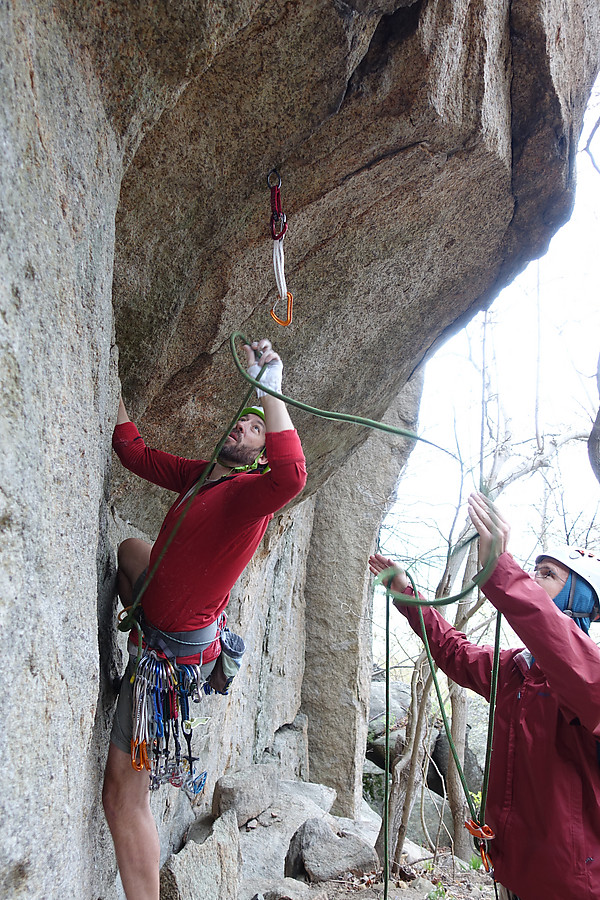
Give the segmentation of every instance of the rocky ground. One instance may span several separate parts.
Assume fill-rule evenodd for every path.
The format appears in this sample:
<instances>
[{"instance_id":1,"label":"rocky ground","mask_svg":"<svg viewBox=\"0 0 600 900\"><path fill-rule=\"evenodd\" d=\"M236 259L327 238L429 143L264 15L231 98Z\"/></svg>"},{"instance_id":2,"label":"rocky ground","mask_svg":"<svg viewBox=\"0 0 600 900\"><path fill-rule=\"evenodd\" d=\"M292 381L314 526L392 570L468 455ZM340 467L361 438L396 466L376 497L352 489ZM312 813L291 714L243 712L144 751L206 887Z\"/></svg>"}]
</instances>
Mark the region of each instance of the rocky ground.
<instances>
[{"instance_id":1,"label":"rocky ground","mask_svg":"<svg viewBox=\"0 0 600 900\"><path fill-rule=\"evenodd\" d=\"M441 854L434 864L431 860L406 868L414 877L409 881L391 878L388 887L388 900L476 900L495 900L496 896L492 879L481 869L464 868L448 854ZM319 886L324 892L328 900L384 900L384 886L381 874L373 873L359 878L351 876Z\"/></svg>"}]
</instances>

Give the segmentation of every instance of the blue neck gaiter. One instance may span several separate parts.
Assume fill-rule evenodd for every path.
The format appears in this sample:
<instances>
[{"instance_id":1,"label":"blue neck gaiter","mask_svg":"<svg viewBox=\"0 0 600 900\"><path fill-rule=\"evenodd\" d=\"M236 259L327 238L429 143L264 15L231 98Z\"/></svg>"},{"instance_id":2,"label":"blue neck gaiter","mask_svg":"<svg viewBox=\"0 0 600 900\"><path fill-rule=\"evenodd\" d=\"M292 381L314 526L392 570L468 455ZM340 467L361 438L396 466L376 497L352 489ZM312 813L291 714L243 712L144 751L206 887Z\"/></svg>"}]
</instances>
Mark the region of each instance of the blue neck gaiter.
<instances>
[{"instance_id":1,"label":"blue neck gaiter","mask_svg":"<svg viewBox=\"0 0 600 900\"><path fill-rule=\"evenodd\" d=\"M577 625L587 634L589 633L590 622L595 603L595 595L591 587L584 581L571 572L568 577L566 582L557 596L553 600L558 609L572 617ZM573 596L570 611L567 609L573 581L575 582Z\"/></svg>"}]
</instances>

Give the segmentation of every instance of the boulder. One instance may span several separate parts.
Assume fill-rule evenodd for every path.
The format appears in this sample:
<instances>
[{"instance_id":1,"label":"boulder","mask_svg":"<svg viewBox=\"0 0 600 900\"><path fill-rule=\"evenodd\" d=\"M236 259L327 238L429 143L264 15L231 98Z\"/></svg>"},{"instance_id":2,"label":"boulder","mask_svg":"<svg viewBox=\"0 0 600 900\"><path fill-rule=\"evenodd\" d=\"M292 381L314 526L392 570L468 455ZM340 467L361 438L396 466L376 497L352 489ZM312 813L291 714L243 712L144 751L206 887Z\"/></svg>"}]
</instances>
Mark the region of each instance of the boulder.
<instances>
[{"instance_id":1,"label":"boulder","mask_svg":"<svg viewBox=\"0 0 600 900\"><path fill-rule=\"evenodd\" d=\"M328 894L325 889L317 890L293 878L281 878L280 880L272 882L270 886L260 895L265 900L328 900Z\"/></svg>"},{"instance_id":2,"label":"boulder","mask_svg":"<svg viewBox=\"0 0 600 900\"><path fill-rule=\"evenodd\" d=\"M419 792L410 814L407 832L413 842L425 847L429 846L429 839L434 844L438 841L440 847L445 847L451 844L453 832L453 823L449 805L447 801L444 803L442 798L435 792L422 787L423 793ZM422 819L426 825L424 829Z\"/></svg>"},{"instance_id":3,"label":"boulder","mask_svg":"<svg viewBox=\"0 0 600 900\"><path fill-rule=\"evenodd\" d=\"M348 834L352 834L360 838L372 846L374 846L378 836L381 824L381 817L377 812L372 809L367 801L363 799L358 816L354 819L336 816L331 814L325 816L324 821L336 832L343 831Z\"/></svg>"},{"instance_id":4,"label":"boulder","mask_svg":"<svg viewBox=\"0 0 600 900\"><path fill-rule=\"evenodd\" d=\"M442 778L447 776L450 753L449 742L444 728L442 726L435 742L431 756L431 762L428 768L427 779L427 786L439 795L443 796ZM483 767L479 762L477 757L470 746L470 730L467 726L463 771L470 791L476 793L482 791Z\"/></svg>"},{"instance_id":5,"label":"boulder","mask_svg":"<svg viewBox=\"0 0 600 900\"><path fill-rule=\"evenodd\" d=\"M217 781L213 795L212 810L215 817L224 815L228 810L234 810L237 819L238 828L257 817L266 809L271 806L277 794L279 783L279 773L275 766L267 764L251 766L239 772L224 776Z\"/></svg>"},{"instance_id":6,"label":"boulder","mask_svg":"<svg viewBox=\"0 0 600 900\"><path fill-rule=\"evenodd\" d=\"M379 869L379 860L372 846L357 836L342 830L336 833L333 828L322 820L313 818L306 821L293 836L285 860L285 872L286 876L311 882L321 882L338 878L347 873L359 875Z\"/></svg>"},{"instance_id":7,"label":"boulder","mask_svg":"<svg viewBox=\"0 0 600 900\"><path fill-rule=\"evenodd\" d=\"M395 730L406 723L411 701L411 689L409 684L397 681L391 681L389 690L390 696L390 728ZM385 684L379 680L372 680L370 691L369 737L371 741L383 734L385 729Z\"/></svg>"},{"instance_id":8,"label":"boulder","mask_svg":"<svg viewBox=\"0 0 600 900\"><path fill-rule=\"evenodd\" d=\"M257 892L261 892L275 880L282 879L284 872L284 862L291 838L301 824L309 818L324 817L329 811L335 799L335 791L323 785L302 782L282 781L277 796L272 805L255 820L249 822L240 830L240 846L242 857L241 884L240 900L248 900Z\"/></svg>"},{"instance_id":9,"label":"boulder","mask_svg":"<svg viewBox=\"0 0 600 900\"><path fill-rule=\"evenodd\" d=\"M239 835L235 813L228 811L216 821L203 841L189 840L179 853L174 854L167 860L160 873L160 892L161 900L204 900L234 900L238 897L240 862Z\"/></svg>"}]
</instances>

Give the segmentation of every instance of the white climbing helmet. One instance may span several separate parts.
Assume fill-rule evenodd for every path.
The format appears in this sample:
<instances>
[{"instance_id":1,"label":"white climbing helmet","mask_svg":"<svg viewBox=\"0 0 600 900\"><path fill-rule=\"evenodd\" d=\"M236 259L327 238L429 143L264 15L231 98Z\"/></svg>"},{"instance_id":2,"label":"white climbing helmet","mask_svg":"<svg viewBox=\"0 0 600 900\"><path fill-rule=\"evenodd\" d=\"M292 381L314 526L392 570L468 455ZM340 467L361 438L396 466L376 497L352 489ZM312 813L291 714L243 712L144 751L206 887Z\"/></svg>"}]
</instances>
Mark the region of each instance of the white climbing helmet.
<instances>
[{"instance_id":1,"label":"white climbing helmet","mask_svg":"<svg viewBox=\"0 0 600 900\"><path fill-rule=\"evenodd\" d=\"M586 582L594 591L597 605L600 606L600 558L591 551L564 545L563 546L553 547L543 553L538 555L536 559L536 566L543 558L552 558L574 572Z\"/></svg>"}]
</instances>

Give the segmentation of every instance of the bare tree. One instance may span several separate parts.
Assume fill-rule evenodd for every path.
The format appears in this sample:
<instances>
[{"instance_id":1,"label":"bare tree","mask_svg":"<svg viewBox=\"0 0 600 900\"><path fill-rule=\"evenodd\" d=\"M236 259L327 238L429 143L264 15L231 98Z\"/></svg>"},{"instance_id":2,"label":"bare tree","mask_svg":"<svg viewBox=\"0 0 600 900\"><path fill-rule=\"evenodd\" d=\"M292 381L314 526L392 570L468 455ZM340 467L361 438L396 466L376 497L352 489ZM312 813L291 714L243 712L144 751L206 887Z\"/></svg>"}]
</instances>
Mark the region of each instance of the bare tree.
<instances>
[{"instance_id":1,"label":"bare tree","mask_svg":"<svg viewBox=\"0 0 600 900\"><path fill-rule=\"evenodd\" d=\"M600 116L596 121L592 128L587 140L584 150L588 155L595 170L600 174L600 166L596 161L594 156L592 152L591 145L594 138L600 126Z\"/></svg>"},{"instance_id":2,"label":"bare tree","mask_svg":"<svg viewBox=\"0 0 600 900\"><path fill-rule=\"evenodd\" d=\"M596 478L600 483L600 407L588 439L588 454L591 467ZM583 150L588 156L594 169L600 174L600 166L595 157L592 147L592 143L596 137L600 134L600 115L596 119L589 133ZM593 93L590 103L591 108L596 100L596 106L600 95L600 90ZM600 359L599 357L596 376L599 395L600 393Z\"/></svg>"},{"instance_id":3,"label":"bare tree","mask_svg":"<svg viewBox=\"0 0 600 900\"><path fill-rule=\"evenodd\" d=\"M592 470L597 480L600 482L600 408L588 439L588 455ZM596 376L598 389L600 395L600 357L599 357ZM600 123L599 119L595 127Z\"/></svg>"}]
</instances>

